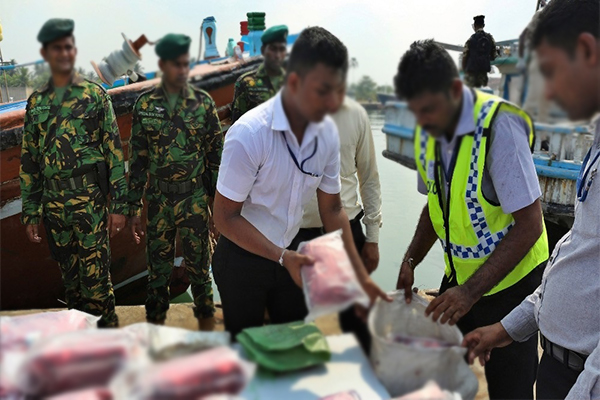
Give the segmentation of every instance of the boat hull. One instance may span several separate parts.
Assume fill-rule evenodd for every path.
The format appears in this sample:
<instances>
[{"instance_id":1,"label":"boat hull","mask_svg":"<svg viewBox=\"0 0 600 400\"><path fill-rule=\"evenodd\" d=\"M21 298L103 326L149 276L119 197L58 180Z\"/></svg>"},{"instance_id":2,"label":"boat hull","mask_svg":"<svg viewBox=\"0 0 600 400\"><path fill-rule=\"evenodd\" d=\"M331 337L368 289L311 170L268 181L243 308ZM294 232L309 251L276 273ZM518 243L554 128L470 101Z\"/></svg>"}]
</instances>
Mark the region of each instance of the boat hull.
<instances>
[{"instance_id":1,"label":"boat hull","mask_svg":"<svg viewBox=\"0 0 600 400\"><path fill-rule=\"evenodd\" d=\"M50 257L45 235L42 228L42 244L33 244L27 240L24 227L20 223L21 204L19 183L20 149L25 109L0 113L0 193L0 309L5 310L64 307L64 291L58 266ZM111 273L117 304L130 305L144 303L147 272L145 244L135 245L127 229L111 239ZM242 74L257 68L261 61L259 56L243 63L231 62L216 65L206 64L195 67L190 74L190 83L209 92L217 106L224 130L228 127L230 115L230 104L233 98L235 81ZM109 90L116 114L126 161L129 157L129 138L131 130L133 106L138 96L159 83L159 78ZM176 297L186 291L190 282L181 263L179 239L176 245L177 266L173 271L171 282L171 298Z\"/></svg>"}]
</instances>

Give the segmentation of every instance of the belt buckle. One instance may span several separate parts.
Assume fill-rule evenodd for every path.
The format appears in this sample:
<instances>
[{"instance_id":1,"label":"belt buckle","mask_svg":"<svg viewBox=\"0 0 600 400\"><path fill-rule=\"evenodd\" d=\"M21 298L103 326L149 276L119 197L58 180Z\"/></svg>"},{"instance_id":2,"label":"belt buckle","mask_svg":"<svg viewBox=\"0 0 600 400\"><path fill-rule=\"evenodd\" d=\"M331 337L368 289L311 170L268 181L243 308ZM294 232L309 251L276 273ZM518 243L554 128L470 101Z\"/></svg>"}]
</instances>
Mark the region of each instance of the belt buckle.
<instances>
[{"instance_id":1,"label":"belt buckle","mask_svg":"<svg viewBox=\"0 0 600 400\"><path fill-rule=\"evenodd\" d=\"M173 183L174 184L170 183L168 185L168 192L171 193L178 193L178 185Z\"/></svg>"}]
</instances>

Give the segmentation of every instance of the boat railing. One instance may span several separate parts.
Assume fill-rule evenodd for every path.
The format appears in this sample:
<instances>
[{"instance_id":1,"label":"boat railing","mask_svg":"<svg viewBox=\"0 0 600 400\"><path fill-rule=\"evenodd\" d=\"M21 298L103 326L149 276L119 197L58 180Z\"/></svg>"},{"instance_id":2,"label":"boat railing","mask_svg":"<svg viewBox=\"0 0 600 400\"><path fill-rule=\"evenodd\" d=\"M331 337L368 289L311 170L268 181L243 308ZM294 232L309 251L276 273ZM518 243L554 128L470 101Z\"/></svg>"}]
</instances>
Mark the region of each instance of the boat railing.
<instances>
[{"instance_id":1,"label":"boat railing","mask_svg":"<svg viewBox=\"0 0 600 400\"><path fill-rule=\"evenodd\" d=\"M562 123L557 124L535 123L536 139L534 146L534 157L543 159L550 165L555 164L559 166L558 162L564 162L579 167L587 151L594 141L591 126ZM404 141L414 141L414 131L416 124L415 118L405 102L399 101L388 101L385 107L385 123L382 131L388 135L396 137Z\"/></svg>"}]
</instances>

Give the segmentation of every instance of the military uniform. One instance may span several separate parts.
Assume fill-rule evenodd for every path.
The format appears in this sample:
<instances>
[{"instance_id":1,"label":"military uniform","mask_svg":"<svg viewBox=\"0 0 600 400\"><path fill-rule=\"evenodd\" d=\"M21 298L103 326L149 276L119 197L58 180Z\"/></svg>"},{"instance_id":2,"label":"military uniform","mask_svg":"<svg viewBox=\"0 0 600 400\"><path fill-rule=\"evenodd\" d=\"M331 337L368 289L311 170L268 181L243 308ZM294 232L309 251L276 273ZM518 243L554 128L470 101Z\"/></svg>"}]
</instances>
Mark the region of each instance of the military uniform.
<instances>
[{"instance_id":1,"label":"military uniform","mask_svg":"<svg viewBox=\"0 0 600 400\"><path fill-rule=\"evenodd\" d=\"M131 142L132 150L130 173L130 203L132 216L141 216L143 193L149 178L149 184L145 192L148 205L146 244L149 276L147 290L146 312L148 321L159 322L164 321L169 305L169 284L175 253L175 238L178 229L181 238L186 269L191 282L195 308L194 313L197 318L208 318L214 315L212 284L209 272L210 257L209 253L208 208L209 197L214 197L222 149L222 134L215 103L206 92L188 85L177 100L174 109L170 111L166 91L161 84L152 90L141 95L134 106Z\"/></svg>"},{"instance_id":2,"label":"military uniform","mask_svg":"<svg viewBox=\"0 0 600 400\"><path fill-rule=\"evenodd\" d=\"M126 214L126 195L127 185L125 177L123 154L117 125L110 98L102 87L75 74L60 103L51 82L32 94L28 100L24 124L20 175L23 204L22 217L23 224L39 224L42 215L52 256L59 264L65 286L67 307L102 316L98 326L115 326L119 323L115 311L115 300L110 277L110 252L107 226L108 214ZM109 212L106 196L100 190L100 178L98 172L106 167L111 197Z\"/></svg>"},{"instance_id":3,"label":"military uniform","mask_svg":"<svg viewBox=\"0 0 600 400\"><path fill-rule=\"evenodd\" d=\"M488 82L488 74L491 70L490 62L496 59L498 55L496 44L492 35L486 32L481 28L474 33L465 44L464 48L462 65L465 73L464 78L466 85L472 87L477 88L487 86ZM484 16L474 16L475 26L484 26Z\"/></svg>"},{"instance_id":4,"label":"military uniform","mask_svg":"<svg viewBox=\"0 0 600 400\"><path fill-rule=\"evenodd\" d=\"M285 70L281 69L281 75L270 77L267 74L263 63L257 70L246 73L239 77L235 84L234 99L232 113L232 123L236 121L245 113L273 97L279 91L283 84L285 75Z\"/></svg>"},{"instance_id":5,"label":"military uniform","mask_svg":"<svg viewBox=\"0 0 600 400\"><path fill-rule=\"evenodd\" d=\"M273 97L280 90L283 85L285 76L285 71L282 67L279 75L272 76L268 76L264 62L257 70L246 73L239 77L235 84L234 95L231 120L232 124L240 118L245 113ZM288 28L284 24L271 27L265 31L261 37L262 47L272 43L287 43Z\"/></svg>"}]
</instances>

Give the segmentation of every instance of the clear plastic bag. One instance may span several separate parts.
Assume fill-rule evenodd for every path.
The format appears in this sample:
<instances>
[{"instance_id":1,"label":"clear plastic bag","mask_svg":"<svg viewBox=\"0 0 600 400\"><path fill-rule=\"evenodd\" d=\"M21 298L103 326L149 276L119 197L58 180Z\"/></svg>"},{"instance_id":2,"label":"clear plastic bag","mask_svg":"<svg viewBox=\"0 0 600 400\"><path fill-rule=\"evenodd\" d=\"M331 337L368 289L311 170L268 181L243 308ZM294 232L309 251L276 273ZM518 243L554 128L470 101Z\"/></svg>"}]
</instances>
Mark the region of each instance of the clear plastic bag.
<instances>
[{"instance_id":1,"label":"clear plastic bag","mask_svg":"<svg viewBox=\"0 0 600 400\"><path fill-rule=\"evenodd\" d=\"M67 332L93 328L96 328L96 323L101 318L76 310L62 310L64 311L47 312L11 317L0 317L0 350L14 350L21 349L26 350L35 342L46 337Z\"/></svg>"},{"instance_id":2,"label":"clear plastic bag","mask_svg":"<svg viewBox=\"0 0 600 400\"><path fill-rule=\"evenodd\" d=\"M369 316L369 329L372 336L372 346L370 356L373 367L377 376L392 396L401 396L420 389L429 381L434 381L444 390L458 393L466 400L475 398L478 387L478 381L464 360L466 349L461 347L463 337L458 327L439 323L425 316L424 312L428 304L426 300L414 293L412 303L406 304L403 290L392 292L393 302L377 301Z\"/></svg>"},{"instance_id":3,"label":"clear plastic bag","mask_svg":"<svg viewBox=\"0 0 600 400\"><path fill-rule=\"evenodd\" d=\"M229 332L214 332L191 331L186 329L156 325L147 323L139 323L122 328L123 330L130 332L138 338L140 344L148 349L150 356L155 360L167 360L179 356L181 356L216 347L227 346L231 343Z\"/></svg>"},{"instance_id":4,"label":"clear plastic bag","mask_svg":"<svg viewBox=\"0 0 600 400\"><path fill-rule=\"evenodd\" d=\"M53 312L46 312L12 317L4 316L0 317L0 399L15 399L20 398L20 391L18 385L20 367L27 357L27 352L31 347L44 338L69 332L96 328L98 317L76 310L64 310Z\"/></svg>"},{"instance_id":5,"label":"clear plastic bag","mask_svg":"<svg viewBox=\"0 0 600 400\"><path fill-rule=\"evenodd\" d=\"M31 349L26 359L21 366L19 374L19 387L22 393L37 397L54 395L93 386L106 386L118 372L133 363L146 362L145 351L137 342L135 336L128 332L121 330L89 330L85 331L68 333L43 340Z\"/></svg>"},{"instance_id":6,"label":"clear plastic bag","mask_svg":"<svg viewBox=\"0 0 600 400\"><path fill-rule=\"evenodd\" d=\"M459 393L452 393L448 391L442 390L434 381L430 381L421 389L398 398L392 400L463 400Z\"/></svg>"},{"instance_id":7,"label":"clear plastic bag","mask_svg":"<svg viewBox=\"0 0 600 400\"><path fill-rule=\"evenodd\" d=\"M314 266L302 266L301 272L304 293L309 314L305 317L305 322L313 321L318 317L342 311L354 304L359 304L365 307L369 306L369 298L359 283L342 241L342 231L338 230L310 241L301 243L298 249L299 253L307 255L315 260Z\"/></svg>"},{"instance_id":8,"label":"clear plastic bag","mask_svg":"<svg viewBox=\"0 0 600 400\"><path fill-rule=\"evenodd\" d=\"M203 398L210 395L235 395L241 392L253 376L255 369L255 365L242 360L236 352L228 347L220 347L141 368L124 371L110 384L116 399L131 400L178 400Z\"/></svg>"}]
</instances>

